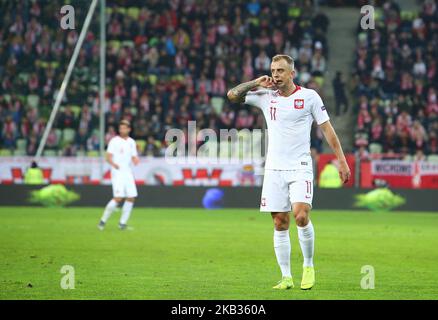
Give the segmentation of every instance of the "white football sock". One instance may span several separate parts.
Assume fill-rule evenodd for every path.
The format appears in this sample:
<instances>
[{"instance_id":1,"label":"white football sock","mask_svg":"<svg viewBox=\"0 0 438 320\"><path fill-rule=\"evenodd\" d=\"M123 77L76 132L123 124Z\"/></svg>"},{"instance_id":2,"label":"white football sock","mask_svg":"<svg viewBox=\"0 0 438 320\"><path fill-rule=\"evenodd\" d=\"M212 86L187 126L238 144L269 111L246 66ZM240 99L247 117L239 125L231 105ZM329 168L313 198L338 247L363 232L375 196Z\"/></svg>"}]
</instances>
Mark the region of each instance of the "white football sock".
<instances>
[{"instance_id":1,"label":"white football sock","mask_svg":"<svg viewBox=\"0 0 438 320\"><path fill-rule=\"evenodd\" d=\"M127 224L127 222L129 218L134 204L133 202L125 201L122 209L122 213L120 221L120 224Z\"/></svg>"},{"instance_id":2,"label":"white football sock","mask_svg":"<svg viewBox=\"0 0 438 320\"><path fill-rule=\"evenodd\" d=\"M290 259L291 247L289 234L289 230L280 231L274 230L274 248L278 264L279 264L283 277L291 277Z\"/></svg>"},{"instance_id":3,"label":"white football sock","mask_svg":"<svg viewBox=\"0 0 438 320\"><path fill-rule=\"evenodd\" d=\"M106 206L102 217L101 219L105 224L107 221L115 210L116 210L118 203L113 199L111 200L110 200Z\"/></svg>"},{"instance_id":4,"label":"white football sock","mask_svg":"<svg viewBox=\"0 0 438 320\"><path fill-rule=\"evenodd\" d=\"M314 245L314 237L315 239L313 225L309 219L309 223L304 227L301 227L297 226L298 232L298 236L304 260L303 266L306 267L313 267Z\"/></svg>"}]
</instances>

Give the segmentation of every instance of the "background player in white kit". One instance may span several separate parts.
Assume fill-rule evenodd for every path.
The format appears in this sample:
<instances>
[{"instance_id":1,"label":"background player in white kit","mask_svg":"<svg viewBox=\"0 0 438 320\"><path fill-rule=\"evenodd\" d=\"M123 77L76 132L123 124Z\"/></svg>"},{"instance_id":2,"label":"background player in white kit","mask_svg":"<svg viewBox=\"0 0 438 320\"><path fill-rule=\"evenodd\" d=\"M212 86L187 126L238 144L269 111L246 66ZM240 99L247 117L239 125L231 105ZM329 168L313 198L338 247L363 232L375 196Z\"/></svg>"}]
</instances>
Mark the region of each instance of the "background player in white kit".
<instances>
[{"instance_id":1,"label":"background player in white kit","mask_svg":"<svg viewBox=\"0 0 438 320\"><path fill-rule=\"evenodd\" d=\"M274 224L274 249L282 274L282 279L273 289L288 289L294 286L290 266L290 254L291 248L289 234L290 217L289 213L292 209L298 230L298 236L304 260L301 286L303 290L311 289L315 282L315 276L313 264L314 246L314 229L309 217L312 204L313 192L313 174L312 159L310 155L310 136L312 124L314 119L321 128L328 143L336 155L339 162L339 174L344 183L348 181L350 176L350 171L337 136L329 120L326 108L316 91L295 85L293 81L295 74L293 59L286 55L277 55L272 58L271 69L272 77L266 76L239 85L228 91L228 97L233 103L241 102L260 108L263 112L267 123L269 140L260 208L261 212L271 212Z\"/></svg>"},{"instance_id":2,"label":"background player in white kit","mask_svg":"<svg viewBox=\"0 0 438 320\"><path fill-rule=\"evenodd\" d=\"M119 135L112 138L107 146L106 160L111 166L111 176L113 193L113 197L107 205L98 226L99 230L103 230L108 219L122 201L125 200L122 209L122 213L119 224L119 228L124 231L127 227L127 222L130 216L137 195L137 190L131 164L137 165L139 161L136 144L134 140L128 136L131 130L130 122L126 120L122 120L119 125Z\"/></svg>"}]
</instances>

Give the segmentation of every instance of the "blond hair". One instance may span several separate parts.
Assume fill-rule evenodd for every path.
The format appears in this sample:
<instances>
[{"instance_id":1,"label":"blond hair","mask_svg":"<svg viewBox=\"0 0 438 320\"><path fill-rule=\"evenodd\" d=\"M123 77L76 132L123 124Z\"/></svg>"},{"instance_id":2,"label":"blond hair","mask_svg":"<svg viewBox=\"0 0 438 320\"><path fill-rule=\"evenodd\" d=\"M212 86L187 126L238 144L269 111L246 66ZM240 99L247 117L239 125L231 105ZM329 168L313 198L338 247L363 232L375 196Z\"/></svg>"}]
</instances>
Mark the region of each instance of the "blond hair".
<instances>
[{"instance_id":1,"label":"blond hair","mask_svg":"<svg viewBox=\"0 0 438 320\"><path fill-rule=\"evenodd\" d=\"M124 119L120 121L119 125L125 125L129 127L130 128L131 128L131 124L130 124L129 120Z\"/></svg>"},{"instance_id":2,"label":"blond hair","mask_svg":"<svg viewBox=\"0 0 438 320\"><path fill-rule=\"evenodd\" d=\"M280 60L284 60L288 63L291 68L291 70L294 70L294 59L288 55L282 54L277 54L272 58L272 62L276 62Z\"/></svg>"}]
</instances>

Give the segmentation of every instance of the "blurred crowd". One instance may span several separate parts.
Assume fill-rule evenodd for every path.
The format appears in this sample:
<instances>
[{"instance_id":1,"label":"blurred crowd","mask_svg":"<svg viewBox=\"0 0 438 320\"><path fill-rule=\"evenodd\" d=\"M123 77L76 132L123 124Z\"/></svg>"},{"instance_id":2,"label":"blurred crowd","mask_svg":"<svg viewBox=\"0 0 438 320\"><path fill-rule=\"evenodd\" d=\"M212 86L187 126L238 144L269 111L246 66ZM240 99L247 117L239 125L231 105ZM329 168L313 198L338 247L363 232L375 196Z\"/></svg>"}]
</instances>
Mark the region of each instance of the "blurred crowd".
<instances>
[{"instance_id":1,"label":"blurred crowd","mask_svg":"<svg viewBox=\"0 0 438 320\"><path fill-rule=\"evenodd\" d=\"M122 118L130 120L133 128L132 135L137 141L142 155L160 156L164 153L166 131L171 128L187 129L187 121L195 119L197 127L218 130L224 128L264 128L263 115L257 110L244 106L230 105L226 99L226 92L230 87L270 72L270 57L278 53L290 54L295 60L298 71L297 83L320 91L324 81L328 52L326 33L329 22L323 12L316 10L311 0L293 1L286 0L270 1L252 0L240 1L153 0L141 3L133 0L107 1L107 45L106 68L105 144L116 134L117 124ZM71 56L89 5L89 1L75 2L76 30L63 30L60 26L62 1L0 0L0 12L9 12L0 19L0 148L2 152L20 155L31 155L35 153ZM67 155L95 155L99 149L99 101L98 97L99 69L99 19L96 13L81 50L61 107L47 141L46 154ZM365 50L365 61L375 45L374 37L360 43L358 51ZM317 151L321 149L321 136L314 132L312 142ZM425 64L431 63L427 46L419 56ZM358 68L358 79L370 78L365 69ZM423 75L424 90L428 90L429 75ZM374 99L370 94L361 92L369 104ZM386 33L383 29L377 38L382 40ZM425 20L423 24L427 31L429 21ZM430 111L423 115L429 119Z\"/></svg>"},{"instance_id":2,"label":"blurred crowd","mask_svg":"<svg viewBox=\"0 0 438 320\"><path fill-rule=\"evenodd\" d=\"M426 156L438 154L438 72L437 68L438 50L438 10L435 0L422 1L420 10L416 12L402 11L395 1L386 1L380 10L376 12L376 30L363 30L359 27L352 86L354 95L357 99L355 109L357 113L355 139L355 147L361 158L368 158L369 154L380 153L411 157L422 161Z\"/></svg>"}]
</instances>

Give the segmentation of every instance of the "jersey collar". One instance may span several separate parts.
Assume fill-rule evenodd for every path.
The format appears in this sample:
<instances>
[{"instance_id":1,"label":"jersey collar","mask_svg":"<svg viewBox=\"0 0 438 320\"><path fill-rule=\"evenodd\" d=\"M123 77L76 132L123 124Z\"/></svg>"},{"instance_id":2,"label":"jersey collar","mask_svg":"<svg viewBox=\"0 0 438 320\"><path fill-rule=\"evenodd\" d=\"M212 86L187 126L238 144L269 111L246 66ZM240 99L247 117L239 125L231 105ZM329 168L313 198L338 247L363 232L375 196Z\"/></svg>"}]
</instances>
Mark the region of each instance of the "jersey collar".
<instances>
[{"instance_id":1,"label":"jersey collar","mask_svg":"<svg viewBox=\"0 0 438 320\"><path fill-rule=\"evenodd\" d=\"M130 138L129 137L128 135L126 138L124 138L119 135L117 135L119 138L125 141L126 141Z\"/></svg>"},{"instance_id":2,"label":"jersey collar","mask_svg":"<svg viewBox=\"0 0 438 320\"><path fill-rule=\"evenodd\" d=\"M296 92L302 89L301 88L301 87L297 85L295 85L296 87L294 91L288 96L283 96L280 91L281 90L277 90L277 93L282 97L287 97L291 96Z\"/></svg>"}]
</instances>

